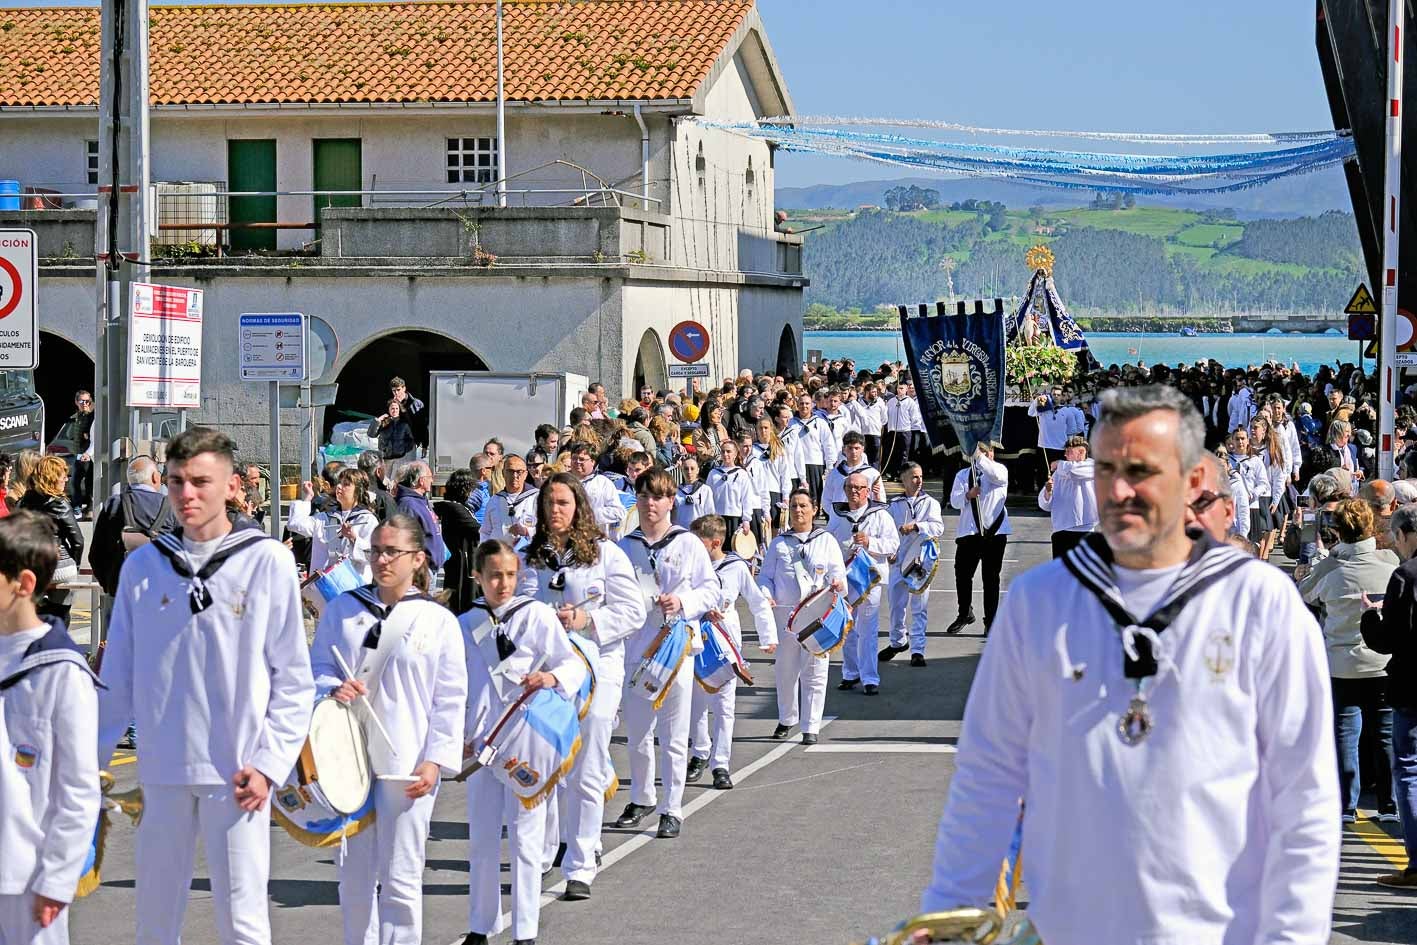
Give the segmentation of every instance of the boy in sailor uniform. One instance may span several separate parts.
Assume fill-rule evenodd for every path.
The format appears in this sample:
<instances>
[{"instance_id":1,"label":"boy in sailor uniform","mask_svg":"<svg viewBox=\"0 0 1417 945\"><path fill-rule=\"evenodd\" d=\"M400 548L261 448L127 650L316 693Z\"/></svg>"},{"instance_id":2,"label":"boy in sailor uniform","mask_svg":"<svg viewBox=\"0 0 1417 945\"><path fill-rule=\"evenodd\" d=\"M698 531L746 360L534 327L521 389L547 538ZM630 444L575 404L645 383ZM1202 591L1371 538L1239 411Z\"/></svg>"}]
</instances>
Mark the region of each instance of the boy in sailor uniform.
<instances>
[{"instance_id":1,"label":"boy in sailor uniform","mask_svg":"<svg viewBox=\"0 0 1417 945\"><path fill-rule=\"evenodd\" d=\"M670 518L675 490L673 479L661 469L643 473L636 484L641 527L619 542L621 548L629 558L648 603L646 620L625 645L625 677L632 678L651 649L665 621L681 616L692 625L717 604L718 586L708 555L700 541L687 531L671 526ZM632 797L615 826L632 828L657 808L660 814L658 838L677 838L682 820L682 800L687 769L691 694L694 683L692 655L686 653L657 710L653 696L638 689L625 694L623 705L632 773ZM658 735L664 791L662 799L656 805L654 741ZM733 441L724 441L725 459ZM699 649L697 634L690 635Z\"/></svg>"},{"instance_id":2,"label":"boy in sailor uniform","mask_svg":"<svg viewBox=\"0 0 1417 945\"><path fill-rule=\"evenodd\" d=\"M845 569L840 545L827 531L813 528L816 508L809 491L803 487L791 492L788 502L788 529L770 542L757 583L771 602L780 644L776 647L775 672L779 721L771 737L778 740L786 738L800 719L803 745L816 744L822 720L829 660L811 655L790 633L788 622L794 608L814 590L829 585L839 594L846 592Z\"/></svg>"},{"instance_id":3,"label":"boy in sailor uniform","mask_svg":"<svg viewBox=\"0 0 1417 945\"><path fill-rule=\"evenodd\" d=\"M818 393L822 399L820 416L822 421L818 428L821 439L821 451L824 458L824 465L831 466L841 458L844 438L848 432L857 432L853 418L842 409L843 395L839 388L834 388L828 391Z\"/></svg>"},{"instance_id":4,"label":"boy in sailor uniform","mask_svg":"<svg viewBox=\"0 0 1417 945\"><path fill-rule=\"evenodd\" d=\"M803 456L803 437L805 429L801 422L794 417L792 408L785 402L772 408L771 414L776 432L782 444L787 463L788 489L781 493L783 500L793 489L805 484L806 474Z\"/></svg>"},{"instance_id":5,"label":"boy in sailor uniform","mask_svg":"<svg viewBox=\"0 0 1417 945\"><path fill-rule=\"evenodd\" d=\"M910 563L897 559L891 563L889 591L890 604L888 645L881 650L878 658L884 662L909 649L911 666L922 667L926 665L925 652L929 591L918 594L909 594L902 576L902 568ZM889 509L902 541L913 532L938 540L945 534L940 503L923 490L923 472L919 463L911 461L902 465L900 478L905 494L893 497L889 503ZM909 612L909 633L907 642L907 608Z\"/></svg>"},{"instance_id":6,"label":"boy in sailor uniform","mask_svg":"<svg viewBox=\"0 0 1417 945\"><path fill-rule=\"evenodd\" d=\"M1094 486L1094 464L1088 457L1088 442L1083 436L1073 436L1067 440L1062 459L1052 463L1049 477L1039 494L1038 503L1042 510L1050 512L1052 528L1051 542L1053 558L1060 557L1096 528L1098 519Z\"/></svg>"},{"instance_id":7,"label":"boy in sailor uniform","mask_svg":"<svg viewBox=\"0 0 1417 945\"><path fill-rule=\"evenodd\" d=\"M543 602L516 594L521 564L515 552L504 542L484 542L477 550L474 567L485 596L459 618L465 640L470 691L467 706L468 746L479 747L522 692L550 688L566 699L574 702L586 677L586 663L573 646L555 611ZM503 930L501 911L500 840L502 824L506 823L512 863L512 920L514 945L532 945L538 932L543 857L548 811L555 801L546 797L530 809L486 767L470 775L467 802L469 830L469 910L471 931L463 945L485 945L489 937Z\"/></svg>"},{"instance_id":8,"label":"boy in sailor uniform","mask_svg":"<svg viewBox=\"0 0 1417 945\"><path fill-rule=\"evenodd\" d=\"M804 393L797 399L797 415L794 421L799 430L798 441L798 453L803 472L803 484L810 492L814 506L820 505L825 467L829 461L822 451L823 430L829 432L828 424L815 408L812 395ZM830 459L831 464L837 460L834 454Z\"/></svg>"},{"instance_id":9,"label":"boy in sailor uniform","mask_svg":"<svg viewBox=\"0 0 1417 945\"><path fill-rule=\"evenodd\" d=\"M53 525L36 513L19 511L0 521L0 851L0 942L12 945L68 945L68 905L75 896L100 811L99 771L92 748L97 736L97 679L61 622L47 622L37 614L34 594L48 586L58 561Z\"/></svg>"},{"instance_id":10,"label":"boy in sailor uniform","mask_svg":"<svg viewBox=\"0 0 1417 945\"><path fill-rule=\"evenodd\" d=\"M760 648L770 654L775 651L777 635L770 601L755 582L751 566L738 555L724 552L723 547L727 532L722 517L710 516L696 521L690 530L700 539L709 555L720 589L720 595L712 611L740 651L744 645L736 605L740 598L746 600L752 614ZM715 789L732 789L730 764L735 714L737 677L716 693L709 693L696 684L692 694L690 758L686 781L696 783L709 768ZM714 723L710 734L709 712L714 714Z\"/></svg>"},{"instance_id":11,"label":"boy in sailor uniform","mask_svg":"<svg viewBox=\"0 0 1417 945\"><path fill-rule=\"evenodd\" d=\"M535 530L538 489L528 483L528 465L521 456L511 455L504 460L503 467L506 488L492 497L488 504L480 534L481 540L501 540L513 545L528 539Z\"/></svg>"},{"instance_id":12,"label":"boy in sailor uniform","mask_svg":"<svg viewBox=\"0 0 1417 945\"><path fill-rule=\"evenodd\" d=\"M676 491L673 517L674 525L683 528L689 528L693 521L706 515L715 514L713 491L700 478L700 463L696 456L686 455L681 461L680 465L684 475L684 482Z\"/></svg>"},{"instance_id":13,"label":"boy in sailor uniform","mask_svg":"<svg viewBox=\"0 0 1417 945\"><path fill-rule=\"evenodd\" d=\"M824 485L822 502L829 521L841 513L839 508L847 502L845 483L848 476L859 473L866 477L870 488L870 500L883 503L887 501L884 484L879 470L866 461L864 439L860 433L853 431L845 434L841 448L842 458L827 471Z\"/></svg>"},{"instance_id":14,"label":"boy in sailor uniform","mask_svg":"<svg viewBox=\"0 0 1417 945\"><path fill-rule=\"evenodd\" d=\"M841 543L843 559L849 559L853 553L869 555L876 574L884 578L889 567L889 559L899 548L899 532L886 504L872 501L868 498L879 479L874 482L862 472L853 472L845 480L846 497L845 508L838 507L837 514L828 525L828 531ZM843 650L842 677L838 689L847 691L862 682L865 695L878 695L880 681L877 654L880 617L879 609L881 586L876 582L861 600L853 606L851 637Z\"/></svg>"},{"instance_id":15,"label":"boy in sailor uniform","mask_svg":"<svg viewBox=\"0 0 1417 945\"><path fill-rule=\"evenodd\" d=\"M715 511L725 519L730 535L741 528L746 531L753 511L754 497L751 473L738 464L740 448L736 440L725 440L721 445L721 462L710 469L706 481L712 491Z\"/></svg>"},{"instance_id":16,"label":"boy in sailor uniform","mask_svg":"<svg viewBox=\"0 0 1417 945\"><path fill-rule=\"evenodd\" d=\"M99 764L105 763L132 720L145 735L137 767L146 802L136 841L136 941L172 945L179 941L199 836L209 865L218 938L222 945L267 945L271 941L268 908L270 788L285 781L308 734L314 687L305 639L297 574L291 551L253 527L234 528L225 510L243 486L235 468L235 444L219 430L197 427L176 436L167 448L167 489L182 527L129 554L122 571L101 672L106 689L100 695Z\"/></svg>"},{"instance_id":17,"label":"boy in sailor uniform","mask_svg":"<svg viewBox=\"0 0 1417 945\"><path fill-rule=\"evenodd\" d=\"M456 619L444 606L428 596L429 564L419 521L401 513L392 516L375 530L370 547L375 582L339 596L324 609L311 648L316 691L346 704L361 701L355 716L368 712L379 719L382 727L363 721L373 783L374 822L349 839L339 865L339 886L345 945L358 945L375 940L392 945L420 945L422 921L422 879L429 826L441 776L456 774L461 765L467 693L467 670ZM356 675L348 679L334 654L337 650Z\"/></svg>"},{"instance_id":18,"label":"boy in sailor uniform","mask_svg":"<svg viewBox=\"0 0 1417 945\"><path fill-rule=\"evenodd\" d=\"M589 445L582 442L574 442L568 449L570 457L570 471L578 477L589 500L597 523L608 538L615 541L626 513L626 508L620 500L618 488L608 477L596 470L595 458Z\"/></svg>"}]
</instances>

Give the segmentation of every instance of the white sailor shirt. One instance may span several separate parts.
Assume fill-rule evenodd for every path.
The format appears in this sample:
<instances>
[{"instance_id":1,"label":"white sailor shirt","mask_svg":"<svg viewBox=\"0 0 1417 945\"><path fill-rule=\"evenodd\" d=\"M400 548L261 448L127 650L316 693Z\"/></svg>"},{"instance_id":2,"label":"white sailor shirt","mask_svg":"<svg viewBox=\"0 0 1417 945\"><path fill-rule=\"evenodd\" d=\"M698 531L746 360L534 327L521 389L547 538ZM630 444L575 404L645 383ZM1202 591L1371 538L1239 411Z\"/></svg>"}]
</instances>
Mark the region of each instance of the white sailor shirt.
<instances>
[{"instance_id":1,"label":"white sailor shirt","mask_svg":"<svg viewBox=\"0 0 1417 945\"><path fill-rule=\"evenodd\" d=\"M769 596L780 611L787 613L809 594L838 580L845 581L845 565L839 541L824 529L815 529L808 532L783 532L769 543L757 581L763 592Z\"/></svg>"},{"instance_id":2,"label":"white sailor shirt","mask_svg":"<svg viewBox=\"0 0 1417 945\"><path fill-rule=\"evenodd\" d=\"M673 524L687 529L695 519L716 513L713 490L700 480L682 485L676 491Z\"/></svg>"},{"instance_id":3,"label":"white sailor shirt","mask_svg":"<svg viewBox=\"0 0 1417 945\"><path fill-rule=\"evenodd\" d=\"M950 495L950 504L959 514L956 533L956 539L979 534L980 530L974 521L973 504L967 497L972 471L980 491L976 501L987 530L995 522L1000 526L993 533L1007 536L1012 530L1005 503L1007 497L1008 471L1003 465L981 455L973 465L959 471L955 476Z\"/></svg>"},{"instance_id":4,"label":"white sailor shirt","mask_svg":"<svg viewBox=\"0 0 1417 945\"><path fill-rule=\"evenodd\" d=\"M528 564L524 555L517 588L518 595L534 597L556 609L563 605L576 605L586 612L589 623L584 633L599 646L603 664L612 655L619 661L624 639L640 629L645 619L645 606L635 574L628 558L617 544L606 539L599 539L597 560L592 565L578 565L567 556L562 566L547 568Z\"/></svg>"},{"instance_id":5,"label":"white sailor shirt","mask_svg":"<svg viewBox=\"0 0 1417 945\"><path fill-rule=\"evenodd\" d=\"M833 464L841 458L843 438L847 433L857 429L854 420L844 412L831 415L819 411L818 415L822 422L818 427L822 454L824 458L823 466Z\"/></svg>"},{"instance_id":6,"label":"white sailor shirt","mask_svg":"<svg viewBox=\"0 0 1417 945\"><path fill-rule=\"evenodd\" d=\"M368 681L368 704L393 739L391 747L372 724L365 727L370 764L375 775L408 776L423 762L434 762L447 774L456 774L462 765L464 711L467 703L468 681L463 639L456 617L444 606L415 590L389 608L383 604L374 585L343 593L328 604L322 614L311 648L312 669L318 693L325 696L346 680L333 654L335 648L359 678L361 666L372 656L380 632L389 632L395 621L408 621L406 633L379 673Z\"/></svg>"},{"instance_id":7,"label":"white sailor shirt","mask_svg":"<svg viewBox=\"0 0 1417 945\"><path fill-rule=\"evenodd\" d=\"M707 474L707 483L712 491L714 504L717 514L745 518L752 514L754 506L753 485L750 473L740 466L726 467L717 464Z\"/></svg>"},{"instance_id":8,"label":"white sailor shirt","mask_svg":"<svg viewBox=\"0 0 1417 945\"><path fill-rule=\"evenodd\" d=\"M521 539L509 532L514 524L522 524L528 531L528 538L535 529L538 513L539 489L528 487L515 496L505 489L493 496L488 504L479 536L482 541L501 540L514 544Z\"/></svg>"},{"instance_id":9,"label":"white sailor shirt","mask_svg":"<svg viewBox=\"0 0 1417 945\"><path fill-rule=\"evenodd\" d=\"M806 428L794 417L783 429L778 431L778 437L782 444L787 462L789 479L805 480L805 464L803 460L803 439Z\"/></svg>"},{"instance_id":10,"label":"white sailor shirt","mask_svg":"<svg viewBox=\"0 0 1417 945\"><path fill-rule=\"evenodd\" d=\"M885 426L887 419L887 408L885 402L878 397L872 404L862 400L858 409L858 417L862 434L866 436L880 436Z\"/></svg>"},{"instance_id":11,"label":"white sailor shirt","mask_svg":"<svg viewBox=\"0 0 1417 945\"><path fill-rule=\"evenodd\" d=\"M924 418L917 399L912 396L900 400L900 412L901 420L904 425L902 429L912 432L925 432Z\"/></svg>"},{"instance_id":12,"label":"white sailor shirt","mask_svg":"<svg viewBox=\"0 0 1417 945\"><path fill-rule=\"evenodd\" d=\"M884 575L889 557L895 554L899 547L899 534L893 517L885 503L870 502L858 509L837 508L836 514L828 523L828 531L841 543L843 559L849 559L856 548L853 538L858 534L865 534L869 539L869 546L866 550L871 556L878 573Z\"/></svg>"},{"instance_id":13,"label":"white sailor shirt","mask_svg":"<svg viewBox=\"0 0 1417 945\"><path fill-rule=\"evenodd\" d=\"M1338 865L1341 827L1330 690L1322 635L1291 580L1277 569L1219 545L1228 556L1202 580L1207 582L1159 637L1158 671L1145 690L1154 726L1146 739L1133 746L1122 743L1117 726L1137 688L1125 677L1122 635L1097 596L1059 558L1016 577L998 613L969 693L955 770L938 833L932 882L922 897L922 911L991 904L1001 857L1008 851L1023 798L1023 871L1030 894L1029 914L1047 945L1093 945L1100 942L1201 943L1327 943Z\"/></svg>"},{"instance_id":14,"label":"white sailor shirt","mask_svg":"<svg viewBox=\"0 0 1417 945\"><path fill-rule=\"evenodd\" d=\"M771 504L771 494L780 484L779 472L773 468L762 449L754 445L753 451L744 466L750 477L752 500L752 507L755 513L766 514Z\"/></svg>"},{"instance_id":15,"label":"white sailor shirt","mask_svg":"<svg viewBox=\"0 0 1417 945\"><path fill-rule=\"evenodd\" d=\"M938 539L944 535L945 529L940 502L922 490L915 496L898 495L891 498L888 507L898 530L907 524L915 524L919 532L930 538Z\"/></svg>"},{"instance_id":16,"label":"white sailor shirt","mask_svg":"<svg viewBox=\"0 0 1417 945\"><path fill-rule=\"evenodd\" d=\"M533 671L551 672L557 679L555 690L574 703L586 678L586 664L570 640L553 608L546 603L517 594L493 612L481 597L457 621L465 654L469 690L466 702L465 742L473 745L486 738L509 707L520 696L524 679Z\"/></svg>"},{"instance_id":17,"label":"white sailor shirt","mask_svg":"<svg viewBox=\"0 0 1417 945\"><path fill-rule=\"evenodd\" d=\"M287 527L292 533L311 539L310 569L315 573L322 572L342 559L347 559L358 571L362 580L367 582L373 579L369 552L372 536L379 523L378 519L369 509L357 506L346 512L342 510L327 510L312 515L310 502L298 501L292 503ZM339 534L342 525L347 523L355 536L353 543Z\"/></svg>"},{"instance_id":18,"label":"white sailor shirt","mask_svg":"<svg viewBox=\"0 0 1417 945\"><path fill-rule=\"evenodd\" d=\"M1059 461L1052 475L1054 489L1050 498L1046 493L1047 486L1040 490L1038 501L1040 509L1050 512L1052 531L1057 532L1067 531L1090 532L1096 528L1099 520L1094 484L1095 474L1094 462L1091 458L1078 461Z\"/></svg>"},{"instance_id":19,"label":"white sailor shirt","mask_svg":"<svg viewBox=\"0 0 1417 945\"><path fill-rule=\"evenodd\" d=\"M237 771L250 764L275 785L284 784L308 735L314 692L295 562L289 548L249 527L228 532L199 574L215 565L215 571L196 579L181 576L165 554L185 555L180 531L164 535L131 553L124 562L101 671L106 689L99 694L98 764L104 767L131 721L145 734L137 765L140 783L168 785L229 785Z\"/></svg>"},{"instance_id":20,"label":"white sailor shirt","mask_svg":"<svg viewBox=\"0 0 1417 945\"><path fill-rule=\"evenodd\" d=\"M776 645L777 633L770 600L756 582L750 564L737 554L729 553L712 563L721 591L719 599L714 606L723 616L723 624L740 647L742 642L742 630L736 607L739 598L747 601L760 647Z\"/></svg>"},{"instance_id":21,"label":"white sailor shirt","mask_svg":"<svg viewBox=\"0 0 1417 945\"><path fill-rule=\"evenodd\" d=\"M708 554L701 541L690 532L672 526L659 540L652 542L638 529L621 540L618 545L628 558L635 573L641 597L645 602L645 617L627 644L630 653L638 657L646 651L663 624L663 612L657 604L651 605L649 597L667 594L679 596L683 618L691 623L697 621L717 604L719 587Z\"/></svg>"},{"instance_id":22,"label":"white sailor shirt","mask_svg":"<svg viewBox=\"0 0 1417 945\"><path fill-rule=\"evenodd\" d=\"M620 498L620 491L611 479L602 473L595 473L581 481L593 510L595 519L607 537L614 537L626 515L626 508Z\"/></svg>"},{"instance_id":23,"label":"white sailor shirt","mask_svg":"<svg viewBox=\"0 0 1417 945\"><path fill-rule=\"evenodd\" d=\"M833 465L827 472L824 480L822 496L822 506L826 511L829 519L836 515L835 504L846 502L845 481L849 476L858 473L866 477L871 487L869 495L871 500L884 503L886 499L884 484L879 470L868 462L852 467L847 466L846 460L842 459Z\"/></svg>"},{"instance_id":24,"label":"white sailor shirt","mask_svg":"<svg viewBox=\"0 0 1417 945\"><path fill-rule=\"evenodd\" d=\"M827 465L823 444L824 439L830 439L830 426L819 411L815 411L808 419L793 418L800 428L798 439L801 462L806 466L816 466L821 467ZM831 461L835 461L834 453Z\"/></svg>"},{"instance_id":25,"label":"white sailor shirt","mask_svg":"<svg viewBox=\"0 0 1417 945\"><path fill-rule=\"evenodd\" d=\"M1071 435L1084 432L1077 421L1061 407L1050 407L1040 408L1035 397L1029 401L1028 415L1037 418L1038 428L1037 446L1055 451L1061 451L1065 448L1067 440Z\"/></svg>"}]
</instances>

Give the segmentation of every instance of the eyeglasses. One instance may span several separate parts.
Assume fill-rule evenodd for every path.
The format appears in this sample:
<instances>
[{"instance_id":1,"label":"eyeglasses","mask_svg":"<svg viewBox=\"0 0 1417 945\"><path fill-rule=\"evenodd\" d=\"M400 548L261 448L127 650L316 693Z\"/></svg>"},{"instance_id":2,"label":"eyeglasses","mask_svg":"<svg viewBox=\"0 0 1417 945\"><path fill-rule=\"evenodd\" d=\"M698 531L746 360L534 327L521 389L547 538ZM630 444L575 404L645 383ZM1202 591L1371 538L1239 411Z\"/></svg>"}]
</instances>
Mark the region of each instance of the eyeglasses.
<instances>
[{"instance_id":1,"label":"eyeglasses","mask_svg":"<svg viewBox=\"0 0 1417 945\"><path fill-rule=\"evenodd\" d=\"M869 491L871 487L868 485L849 485L844 488L849 492L856 492Z\"/></svg>"},{"instance_id":2,"label":"eyeglasses","mask_svg":"<svg viewBox=\"0 0 1417 945\"><path fill-rule=\"evenodd\" d=\"M384 559L394 560L404 555L413 554L418 552L422 549L404 549L376 546L370 546L369 555L371 561L376 561Z\"/></svg>"},{"instance_id":3,"label":"eyeglasses","mask_svg":"<svg viewBox=\"0 0 1417 945\"><path fill-rule=\"evenodd\" d=\"M77 405L91 405L94 401L87 399L80 399L75 401Z\"/></svg>"},{"instance_id":4,"label":"eyeglasses","mask_svg":"<svg viewBox=\"0 0 1417 945\"><path fill-rule=\"evenodd\" d=\"M1191 504L1190 507L1193 512L1197 514L1202 514L1216 502L1222 500L1229 500L1233 498L1230 494L1224 493L1219 494L1210 490L1203 490Z\"/></svg>"}]
</instances>

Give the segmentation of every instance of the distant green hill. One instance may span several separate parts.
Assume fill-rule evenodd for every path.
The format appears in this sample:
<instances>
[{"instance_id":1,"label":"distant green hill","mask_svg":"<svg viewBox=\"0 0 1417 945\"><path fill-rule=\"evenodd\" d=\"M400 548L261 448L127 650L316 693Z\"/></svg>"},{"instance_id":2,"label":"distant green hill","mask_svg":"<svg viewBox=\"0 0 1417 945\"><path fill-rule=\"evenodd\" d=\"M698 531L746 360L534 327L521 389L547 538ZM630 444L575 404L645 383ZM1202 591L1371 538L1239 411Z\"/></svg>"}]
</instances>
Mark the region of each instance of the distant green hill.
<instances>
[{"instance_id":1,"label":"distant green hill","mask_svg":"<svg viewBox=\"0 0 1417 945\"><path fill-rule=\"evenodd\" d=\"M1092 310L1081 314L1211 313L1257 311L1339 311L1361 278L1360 249L1353 215L1337 211L1289 220L1237 220L1227 211L1205 212L1143 205L1125 209L1010 209L988 203L901 213L878 209L791 211L793 228L822 227L807 234L803 267L811 280L806 301L840 311L923 301L1016 296L1025 289L1030 273L1023 258L1028 246L1047 242L1057 256L1055 279L1067 304Z\"/></svg>"}]
</instances>

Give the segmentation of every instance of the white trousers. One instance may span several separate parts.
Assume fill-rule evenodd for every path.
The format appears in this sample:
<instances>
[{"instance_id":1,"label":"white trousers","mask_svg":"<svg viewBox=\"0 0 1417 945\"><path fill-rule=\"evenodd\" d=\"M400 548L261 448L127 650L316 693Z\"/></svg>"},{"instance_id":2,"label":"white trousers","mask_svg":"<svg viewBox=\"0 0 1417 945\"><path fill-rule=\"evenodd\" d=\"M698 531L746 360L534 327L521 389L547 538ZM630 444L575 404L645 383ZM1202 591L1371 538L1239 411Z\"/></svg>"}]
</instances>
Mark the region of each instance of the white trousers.
<instances>
[{"instance_id":1,"label":"white trousers","mask_svg":"<svg viewBox=\"0 0 1417 945\"><path fill-rule=\"evenodd\" d=\"M61 911L48 928L40 928L33 918L35 895L28 892L21 895L0 895L0 945L69 945L68 918L72 904Z\"/></svg>"},{"instance_id":2,"label":"white trousers","mask_svg":"<svg viewBox=\"0 0 1417 945\"><path fill-rule=\"evenodd\" d=\"M623 697L623 713L626 727L632 779L631 799L634 804L657 807L658 813L682 818L682 802L687 773L689 730L693 681L692 658L686 656L664 696L664 700L657 712L653 707L653 700L632 692ZM659 739L660 761L664 769L659 773L665 788L663 802L658 802L654 782L656 770L655 737Z\"/></svg>"},{"instance_id":3,"label":"white trousers","mask_svg":"<svg viewBox=\"0 0 1417 945\"><path fill-rule=\"evenodd\" d=\"M907 589L896 566L892 566L889 593L889 641L891 646L904 646L907 641L907 630L910 650L912 654L925 652L928 611L928 590L920 594L911 594ZM909 623L907 628L907 610L909 615Z\"/></svg>"},{"instance_id":4,"label":"white trousers","mask_svg":"<svg viewBox=\"0 0 1417 945\"><path fill-rule=\"evenodd\" d=\"M620 646L603 650L596 664L596 689L589 713L581 723L581 750L578 760L558 791L565 803L561 827L568 847L561 863L565 879L591 883L596 875L595 857L604 821L605 795L615 778L610 752L610 740L621 701L624 675L624 649Z\"/></svg>"},{"instance_id":5,"label":"white trousers","mask_svg":"<svg viewBox=\"0 0 1417 945\"><path fill-rule=\"evenodd\" d=\"M878 584L852 610L852 628L842 649L843 657L842 679L859 679L862 684L879 685L880 680L877 653L881 588Z\"/></svg>"},{"instance_id":6,"label":"white trousers","mask_svg":"<svg viewBox=\"0 0 1417 945\"><path fill-rule=\"evenodd\" d=\"M220 945L268 945L271 941L267 891L270 854L270 803L255 813L246 813L237 808L232 787L225 785L144 785L144 814L138 828L135 849L136 881L136 945L179 945L193 871L197 839L204 843L212 888L217 936Z\"/></svg>"},{"instance_id":7,"label":"white trousers","mask_svg":"<svg viewBox=\"0 0 1417 945\"><path fill-rule=\"evenodd\" d=\"M774 671L777 693L779 723L790 727L801 723L803 733L817 733L820 729L824 708L829 662L828 658L819 658L807 652L787 630L787 620L792 608L778 607L773 610L778 625L780 642L775 653Z\"/></svg>"},{"instance_id":8,"label":"white trousers","mask_svg":"<svg viewBox=\"0 0 1417 945\"><path fill-rule=\"evenodd\" d=\"M730 766L736 705L736 689L739 681L735 677L717 693L708 693L695 681L692 688L691 709L692 720L690 748L692 756L707 760L711 770L721 768L727 770ZM712 726L709 719L710 713L714 716Z\"/></svg>"},{"instance_id":9,"label":"white trousers","mask_svg":"<svg viewBox=\"0 0 1417 945\"><path fill-rule=\"evenodd\" d=\"M538 931L547 801L529 810L523 807L519 798L487 769L481 769L468 778L467 809L469 836L469 929L492 937L504 930L501 902L501 826L506 823L511 857L513 939L535 939Z\"/></svg>"},{"instance_id":10,"label":"white trousers","mask_svg":"<svg viewBox=\"0 0 1417 945\"><path fill-rule=\"evenodd\" d=\"M412 801L405 796L406 782L376 782L373 788L376 814L374 822L346 842L346 851L339 869L339 889L345 945L421 945L422 887L427 837L437 791Z\"/></svg>"}]
</instances>

